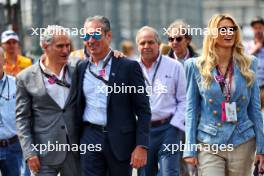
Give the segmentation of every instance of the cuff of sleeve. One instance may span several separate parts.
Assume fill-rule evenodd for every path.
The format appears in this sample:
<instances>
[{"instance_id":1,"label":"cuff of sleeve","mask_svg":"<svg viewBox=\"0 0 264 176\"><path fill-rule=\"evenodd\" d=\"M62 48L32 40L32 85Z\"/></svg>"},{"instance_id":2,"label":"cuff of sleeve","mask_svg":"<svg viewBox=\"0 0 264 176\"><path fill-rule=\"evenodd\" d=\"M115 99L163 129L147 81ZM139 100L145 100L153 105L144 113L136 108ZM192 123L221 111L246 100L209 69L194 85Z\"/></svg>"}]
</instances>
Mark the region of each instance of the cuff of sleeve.
<instances>
[{"instance_id":1,"label":"cuff of sleeve","mask_svg":"<svg viewBox=\"0 0 264 176\"><path fill-rule=\"evenodd\" d=\"M264 154L264 146L257 146L256 151L257 154Z\"/></svg>"}]
</instances>

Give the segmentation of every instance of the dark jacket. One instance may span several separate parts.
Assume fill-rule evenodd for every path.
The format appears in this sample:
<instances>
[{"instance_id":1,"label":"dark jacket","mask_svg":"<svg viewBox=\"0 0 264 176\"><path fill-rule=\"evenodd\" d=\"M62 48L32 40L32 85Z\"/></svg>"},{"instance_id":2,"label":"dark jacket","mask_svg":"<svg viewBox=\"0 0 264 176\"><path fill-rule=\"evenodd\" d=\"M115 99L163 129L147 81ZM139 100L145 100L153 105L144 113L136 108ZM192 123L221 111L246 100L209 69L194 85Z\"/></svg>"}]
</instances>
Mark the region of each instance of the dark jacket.
<instances>
[{"instance_id":1,"label":"dark jacket","mask_svg":"<svg viewBox=\"0 0 264 176\"><path fill-rule=\"evenodd\" d=\"M134 150L137 145L145 146L148 147L149 143L149 126L151 117L151 113L148 96L147 96L145 91L144 93L111 93L107 98L107 122L106 126L107 130L107 135L112 151L117 159L121 161L124 160L128 160L131 156L132 151ZM135 61L130 60L125 58L119 59L113 57L111 67L108 86L122 86L122 84L126 86L145 87L143 75L139 64ZM77 99L78 115L80 122L82 122L82 118L86 104L83 89L83 82L85 71L89 62L87 58L77 66L78 78L78 92Z\"/></svg>"}]
</instances>

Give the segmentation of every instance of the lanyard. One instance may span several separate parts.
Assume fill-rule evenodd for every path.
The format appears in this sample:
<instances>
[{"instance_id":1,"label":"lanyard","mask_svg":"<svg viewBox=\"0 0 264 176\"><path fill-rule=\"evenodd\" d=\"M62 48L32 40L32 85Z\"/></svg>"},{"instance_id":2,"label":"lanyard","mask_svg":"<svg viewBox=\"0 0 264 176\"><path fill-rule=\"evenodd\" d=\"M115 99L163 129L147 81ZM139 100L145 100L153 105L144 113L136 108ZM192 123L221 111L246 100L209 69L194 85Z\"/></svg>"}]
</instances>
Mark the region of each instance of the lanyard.
<instances>
[{"instance_id":1,"label":"lanyard","mask_svg":"<svg viewBox=\"0 0 264 176\"><path fill-rule=\"evenodd\" d=\"M0 93L0 98L2 98L6 100L7 102L10 98L9 93L10 95L9 84L8 78L6 75L6 78L3 84L2 89ZM3 94L4 89L5 89L6 84L7 82L8 92L8 97L4 97Z\"/></svg>"},{"instance_id":2,"label":"lanyard","mask_svg":"<svg viewBox=\"0 0 264 176\"><path fill-rule=\"evenodd\" d=\"M217 80L221 87L222 92L223 92L225 85L226 87L226 94L225 99L226 97L226 102L229 102L231 98L231 93L232 79L234 71L234 68L232 60L229 63L228 67L224 75L225 76L221 75L220 69L218 65L216 67L218 77ZM228 72L230 72L229 76L229 80L227 83L226 79Z\"/></svg>"},{"instance_id":3,"label":"lanyard","mask_svg":"<svg viewBox=\"0 0 264 176\"><path fill-rule=\"evenodd\" d=\"M91 66L92 62L89 61L88 66L89 72L96 78L100 80L106 84L107 86L109 81L104 79L105 78L103 78L106 73L105 66L106 68L106 66L109 62L113 55L113 53L111 50L104 62L103 65L102 69L100 71L100 75L98 75L91 70Z\"/></svg>"},{"instance_id":4,"label":"lanyard","mask_svg":"<svg viewBox=\"0 0 264 176\"><path fill-rule=\"evenodd\" d=\"M145 80L148 85L149 86L150 86L154 87L154 83L156 75L160 65L162 59L162 55L160 55L159 60L155 69L154 74L151 81L151 85L149 81L143 73L143 76Z\"/></svg>"},{"instance_id":5,"label":"lanyard","mask_svg":"<svg viewBox=\"0 0 264 176\"><path fill-rule=\"evenodd\" d=\"M44 72L44 69L43 71L40 65L40 68L43 75L47 78L48 78L48 82L51 84L55 84L54 83L63 87L70 88L71 85L70 84L66 82L66 77L65 79L66 75L67 67L64 69L63 74L62 80L59 80L55 75L51 75L47 73Z\"/></svg>"}]
</instances>

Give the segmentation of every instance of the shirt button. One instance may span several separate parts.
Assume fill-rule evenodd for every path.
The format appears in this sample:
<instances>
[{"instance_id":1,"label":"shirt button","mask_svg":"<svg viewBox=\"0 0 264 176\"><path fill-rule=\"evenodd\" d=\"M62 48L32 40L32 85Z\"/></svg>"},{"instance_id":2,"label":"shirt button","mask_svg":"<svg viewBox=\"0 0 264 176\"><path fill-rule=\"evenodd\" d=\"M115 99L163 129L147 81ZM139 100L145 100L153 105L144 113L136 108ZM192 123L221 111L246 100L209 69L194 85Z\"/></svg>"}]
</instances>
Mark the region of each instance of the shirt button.
<instances>
[{"instance_id":1,"label":"shirt button","mask_svg":"<svg viewBox=\"0 0 264 176\"><path fill-rule=\"evenodd\" d=\"M245 96L242 96L242 99L243 101L247 99L246 98Z\"/></svg>"},{"instance_id":2,"label":"shirt button","mask_svg":"<svg viewBox=\"0 0 264 176\"><path fill-rule=\"evenodd\" d=\"M65 111L65 109L62 109L63 114Z\"/></svg>"},{"instance_id":3,"label":"shirt button","mask_svg":"<svg viewBox=\"0 0 264 176\"><path fill-rule=\"evenodd\" d=\"M213 103L213 99L209 99L209 103L212 104Z\"/></svg>"},{"instance_id":4,"label":"shirt button","mask_svg":"<svg viewBox=\"0 0 264 176\"><path fill-rule=\"evenodd\" d=\"M222 124L221 123L217 123L217 127L220 128L222 127Z\"/></svg>"},{"instance_id":5,"label":"shirt button","mask_svg":"<svg viewBox=\"0 0 264 176\"><path fill-rule=\"evenodd\" d=\"M65 129L65 128L64 124L62 127L61 125L61 129Z\"/></svg>"},{"instance_id":6,"label":"shirt button","mask_svg":"<svg viewBox=\"0 0 264 176\"><path fill-rule=\"evenodd\" d=\"M219 115L218 114L218 113L215 109L213 112L214 117L215 116Z\"/></svg>"},{"instance_id":7,"label":"shirt button","mask_svg":"<svg viewBox=\"0 0 264 176\"><path fill-rule=\"evenodd\" d=\"M240 112L240 108L238 106L237 108L237 112Z\"/></svg>"}]
</instances>

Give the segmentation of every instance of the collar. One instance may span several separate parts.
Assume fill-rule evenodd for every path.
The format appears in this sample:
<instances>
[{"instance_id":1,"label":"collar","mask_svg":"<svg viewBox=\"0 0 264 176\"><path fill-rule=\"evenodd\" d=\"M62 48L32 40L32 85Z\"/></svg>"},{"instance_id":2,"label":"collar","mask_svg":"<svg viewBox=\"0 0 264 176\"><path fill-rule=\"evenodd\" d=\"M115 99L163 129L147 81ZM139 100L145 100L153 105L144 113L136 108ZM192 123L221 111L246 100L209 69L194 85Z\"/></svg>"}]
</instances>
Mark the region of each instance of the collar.
<instances>
[{"instance_id":1,"label":"collar","mask_svg":"<svg viewBox=\"0 0 264 176\"><path fill-rule=\"evenodd\" d=\"M67 64L64 65L61 70L59 75L57 75L47 68L43 63L46 57L45 56L41 56L40 61L39 63L41 68L43 71L44 72L50 75L55 75L58 79L62 79L65 68L66 70Z\"/></svg>"},{"instance_id":2,"label":"collar","mask_svg":"<svg viewBox=\"0 0 264 176\"><path fill-rule=\"evenodd\" d=\"M178 60L187 60L189 58L190 52L188 48L186 48L186 54L183 59L179 59L175 53L176 52L173 52L174 58Z\"/></svg>"},{"instance_id":3,"label":"collar","mask_svg":"<svg viewBox=\"0 0 264 176\"><path fill-rule=\"evenodd\" d=\"M7 77L5 73L4 74L2 78L1 80L0 78L0 83L2 83L6 80L6 76Z\"/></svg>"},{"instance_id":4,"label":"collar","mask_svg":"<svg viewBox=\"0 0 264 176\"><path fill-rule=\"evenodd\" d=\"M104 63L112 51L111 47L109 51L107 54L104 58L104 59L99 61L99 63ZM94 63L92 61L91 55L88 59L88 61L92 63L93 65ZM111 58L108 63L106 64L110 66L111 66Z\"/></svg>"},{"instance_id":5,"label":"collar","mask_svg":"<svg viewBox=\"0 0 264 176\"><path fill-rule=\"evenodd\" d=\"M159 54L156 60L155 60L150 68L151 69L152 68L158 63L162 56L160 52L159 53ZM139 63L139 64L145 67L145 66L140 56Z\"/></svg>"}]
</instances>

